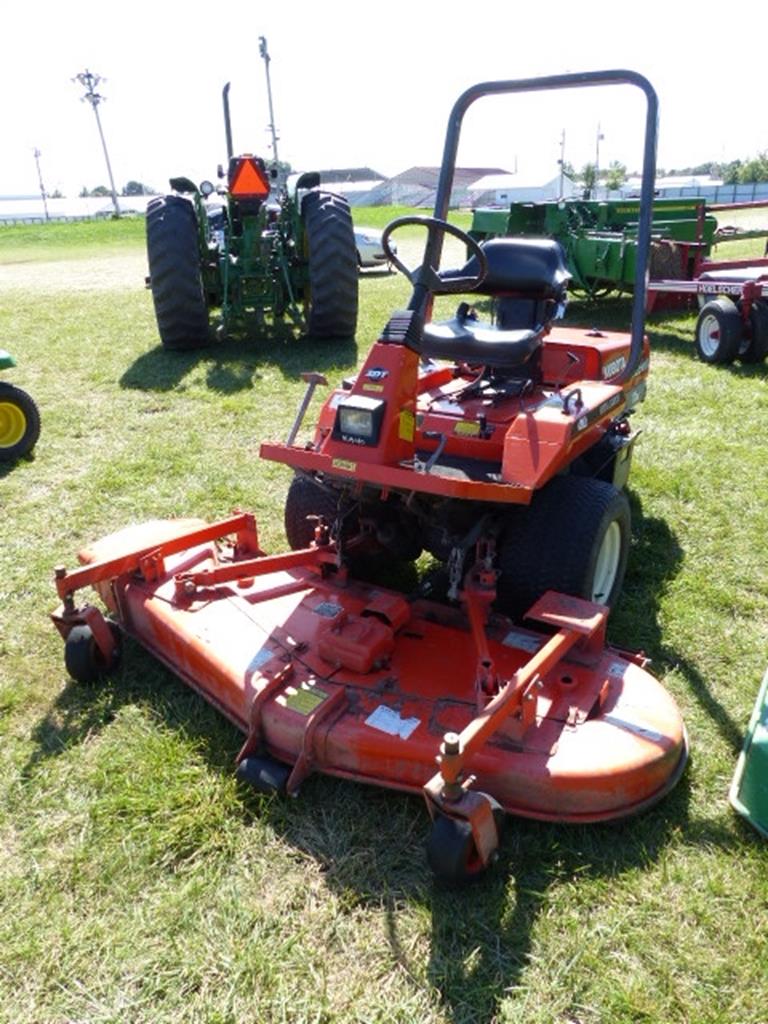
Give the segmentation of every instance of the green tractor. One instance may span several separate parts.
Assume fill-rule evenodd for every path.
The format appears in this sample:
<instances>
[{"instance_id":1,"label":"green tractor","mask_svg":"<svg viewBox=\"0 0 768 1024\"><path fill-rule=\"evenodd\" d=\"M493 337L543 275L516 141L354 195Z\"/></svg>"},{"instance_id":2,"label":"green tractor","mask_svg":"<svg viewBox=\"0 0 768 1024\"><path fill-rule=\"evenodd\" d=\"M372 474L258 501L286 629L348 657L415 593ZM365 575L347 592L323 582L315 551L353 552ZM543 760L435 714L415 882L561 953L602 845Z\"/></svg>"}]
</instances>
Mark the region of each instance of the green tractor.
<instances>
[{"instance_id":1,"label":"green tractor","mask_svg":"<svg viewBox=\"0 0 768 1024\"><path fill-rule=\"evenodd\" d=\"M226 174L221 167L218 175L227 182L217 188L207 180L198 187L187 177L170 179L172 194L153 199L148 205L146 226L149 278L160 337L165 349L184 350L206 346L211 340L212 313L218 316L217 336L260 337L282 324L315 340L354 337L358 306L358 264L351 213L347 199L320 189L320 175L315 172L292 175L282 184L277 166L268 169L264 160L251 154L233 156L227 83L223 92L228 161Z\"/></svg>"},{"instance_id":2,"label":"green tractor","mask_svg":"<svg viewBox=\"0 0 768 1024\"><path fill-rule=\"evenodd\" d=\"M20 388L5 381L0 381L0 462L14 462L29 454L37 442L40 431L40 417L36 404L30 395ZM0 371L16 365L15 359L6 350L0 350Z\"/></svg>"}]
</instances>

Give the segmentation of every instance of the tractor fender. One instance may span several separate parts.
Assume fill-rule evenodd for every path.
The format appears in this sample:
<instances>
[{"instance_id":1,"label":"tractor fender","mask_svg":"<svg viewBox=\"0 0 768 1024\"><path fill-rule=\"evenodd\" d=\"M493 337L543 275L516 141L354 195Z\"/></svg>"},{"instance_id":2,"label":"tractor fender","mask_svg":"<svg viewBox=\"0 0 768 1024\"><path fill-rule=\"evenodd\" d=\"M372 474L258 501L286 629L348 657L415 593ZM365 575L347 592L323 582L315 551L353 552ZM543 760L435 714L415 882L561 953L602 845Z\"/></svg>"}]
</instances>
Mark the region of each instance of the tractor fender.
<instances>
[{"instance_id":1,"label":"tractor fender","mask_svg":"<svg viewBox=\"0 0 768 1024\"><path fill-rule=\"evenodd\" d=\"M289 175L287 182L287 188L290 196L294 198L299 190L309 190L320 186L320 172L312 171Z\"/></svg>"},{"instance_id":2,"label":"tractor fender","mask_svg":"<svg viewBox=\"0 0 768 1024\"><path fill-rule=\"evenodd\" d=\"M198 188L189 178L181 176L169 179L170 186L173 191L184 194L198 194Z\"/></svg>"}]
</instances>

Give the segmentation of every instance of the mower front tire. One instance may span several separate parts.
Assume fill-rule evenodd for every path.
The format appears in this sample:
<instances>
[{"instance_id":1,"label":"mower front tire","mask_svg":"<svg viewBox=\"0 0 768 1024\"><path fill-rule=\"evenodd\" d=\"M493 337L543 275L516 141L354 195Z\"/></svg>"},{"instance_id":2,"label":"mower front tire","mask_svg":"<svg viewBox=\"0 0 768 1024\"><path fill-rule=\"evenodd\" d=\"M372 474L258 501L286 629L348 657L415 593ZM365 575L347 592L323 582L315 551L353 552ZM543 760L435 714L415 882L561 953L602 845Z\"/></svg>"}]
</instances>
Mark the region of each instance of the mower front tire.
<instances>
[{"instance_id":1,"label":"mower front tire","mask_svg":"<svg viewBox=\"0 0 768 1024\"><path fill-rule=\"evenodd\" d=\"M572 475L555 478L535 495L529 508L515 510L509 515L500 545L499 558L500 575L497 586L497 608L514 618L521 618L547 590L557 591L605 605L611 609L619 598L627 563L631 533L631 517L628 499L623 491L602 480Z\"/></svg>"},{"instance_id":2,"label":"mower front tire","mask_svg":"<svg viewBox=\"0 0 768 1024\"><path fill-rule=\"evenodd\" d=\"M0 381L0 461L13 462L27 455L34 447L40 435L40 416L36 404L29 394L14 385Z\"/></svg>"},{"instance_id":3,"label":"mower front tire","mask_svg":"<svg viewBox=\"0 0 768 1024\"><path fill-rule=\"evenodd\" d=\"M731 363L739 353L742 340L743 327L741 317L736 306L730 299L721 297L707 302L702 308L698 316L695 329L695 345L698 356L704 362L710 364L724 364Z\"/></svg>"},{"instance_id":4,"label":"mower front tire","mask_svg":"<svg viewBox=\"0 0 768 1024\"><path fill-rule=\"evenodd\" d=\"M195 209L188 200L177 195L154 198L147 206L146 231L149 277L159 334L164 348L177 351L198 349L209 343L209 317L202 280Z\"/></svg>"},{"instance_id":5,"label":"mower front tire","mask_svg":"<svg viewBox=\"0 0 768 1024\"><path fill-rule=\"evenodd\" d=\"M336 495L323 487L310 477L302 474L297 474L290 484L284 510L284 523L287 540L291 550L297 550L308 547L313 541L317 517L323 517L330 527L337 516L338 502Z\"/></svg>"},{"instance_id":6,"label":"mower front tire","mask_svg":"<svg viewBox=\"0 0 768 1024\"><path fill-rule=\"evenodd\" d=\"M302 214L305 229L309 276L309 286L305 306L308 337L312 339L349 338L355 335L358 311L358 273L357 252L351 213L348 202L342 197L312 189L303 199Z\"/></svg>"}]
</instances>

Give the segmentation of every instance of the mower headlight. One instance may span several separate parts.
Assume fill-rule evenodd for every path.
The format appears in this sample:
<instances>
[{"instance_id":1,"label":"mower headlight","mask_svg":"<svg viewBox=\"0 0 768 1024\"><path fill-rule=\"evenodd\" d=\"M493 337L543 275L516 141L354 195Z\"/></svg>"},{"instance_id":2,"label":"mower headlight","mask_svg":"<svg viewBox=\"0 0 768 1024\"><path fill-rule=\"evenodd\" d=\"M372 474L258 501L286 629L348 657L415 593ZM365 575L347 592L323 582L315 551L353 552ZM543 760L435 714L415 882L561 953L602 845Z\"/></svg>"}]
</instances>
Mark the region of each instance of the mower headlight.
<instances>
[{"instance_id":1,"label":"mower headlight","mask_svg":"<svg viewBox=\"0 0 768 1024\"><path fill-rule=\"evenodd\" d=\"M336 417L333 433L334 438L350 443L373 446L378 443L385 407L385 401L358 395L353 395L342 400L337 406Z\"/></svg>"}]
</instances>

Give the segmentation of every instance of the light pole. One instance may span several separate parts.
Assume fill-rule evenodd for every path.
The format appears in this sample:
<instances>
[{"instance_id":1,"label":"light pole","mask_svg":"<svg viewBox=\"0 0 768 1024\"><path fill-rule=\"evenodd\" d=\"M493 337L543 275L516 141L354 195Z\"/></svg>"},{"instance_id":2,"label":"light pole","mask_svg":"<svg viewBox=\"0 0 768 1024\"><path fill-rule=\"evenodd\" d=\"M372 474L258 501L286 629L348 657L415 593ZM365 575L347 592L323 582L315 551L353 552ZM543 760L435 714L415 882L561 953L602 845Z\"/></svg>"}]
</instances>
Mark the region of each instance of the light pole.
<instances>
[{"instance_id":1,"label":"light pole","mask_svg":"<svg viewBox=\"0 0 768 1024\"><path fill-rule=\"evenodd\" d=\"M90 103L94 112L106 163L111 191L112 200L116 217L120 217L120 212L118 200L107 149L98 109L99 104L106 98L95 90L103 79L98 75L86 70L78 74L73 80L79 82L86 90L85 94L81 99Z\"/></svg>"},{"instance_id":2,"label":"light pole","mask_svg":"<svg viewBox=\"0 0 768 1024\"><path fill-rule=\"evenodd\" d=\"M259 51L260 55L265 61L268 98L270 120L269 129L271 133L273 155L276 172L278 169L278 160L277 143L278 139L274 116L269 65L271 59L268 52L267 45L267 39L263 36L259 36Z\"/></svg>"},{"instance_id":3,"label":"light pole","mask_svg":"<svg viewBox=\"0 0 768 1024\"><path fill-rule=\"evenodd\" d=\"M47 204L47 196L42 177L40 162L41 151L36 147L33 152L36 164L40 190L41 196L43 203L46 222L50 219Z\"/></svg>"}]
</instances>

